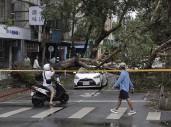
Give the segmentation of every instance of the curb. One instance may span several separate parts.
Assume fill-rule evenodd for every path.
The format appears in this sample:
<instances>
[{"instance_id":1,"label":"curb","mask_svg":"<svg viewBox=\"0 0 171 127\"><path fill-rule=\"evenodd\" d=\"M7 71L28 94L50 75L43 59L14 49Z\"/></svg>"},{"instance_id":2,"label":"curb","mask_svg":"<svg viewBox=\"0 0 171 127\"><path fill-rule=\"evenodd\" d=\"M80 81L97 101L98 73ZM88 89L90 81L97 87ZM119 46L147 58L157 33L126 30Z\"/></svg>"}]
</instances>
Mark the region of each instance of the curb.
<instances>
[{"instance_id":1,"label":"curb","mask_svg":"<svg viewBox=\"0 0 171 127\"><path fill-rule=\"evenodd\" d=\"M22 88L20 89L15 91L4 93L6 94L0 94L0 98L6 97L12 95L19 93L24 92L30 89L28 88Z\"/></svg>"}]
</instances>

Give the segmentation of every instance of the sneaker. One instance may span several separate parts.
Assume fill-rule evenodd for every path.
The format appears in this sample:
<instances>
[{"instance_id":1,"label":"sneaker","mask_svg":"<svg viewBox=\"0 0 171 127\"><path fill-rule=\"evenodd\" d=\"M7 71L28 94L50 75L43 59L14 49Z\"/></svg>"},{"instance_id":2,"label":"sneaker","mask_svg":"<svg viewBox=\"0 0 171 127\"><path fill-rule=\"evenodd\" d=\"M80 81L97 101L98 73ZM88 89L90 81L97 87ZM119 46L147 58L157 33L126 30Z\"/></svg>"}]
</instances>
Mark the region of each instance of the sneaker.
<instances>
[{"instance_id":1,"label":"sneaker","mask_svg":"<svg viewBox=\"0 0 171 127\"><path fill-rule=\"evenodd\" d=\"M50 107L54 107L56 105L53 101L53 103L50 103Z\"/></svg>"},{"instance_id":2,"label":"sneaker","mask_svg":"<svg viewBox=\"0 0 171 127\"><path fill-rule=\"evenodd\" d=\"M136 114L136 111L134 110L129 110L131 111L127 114L130 115Z\"/></svg>"},{"instance_id":3,"label":"sneaker","mask_svg":"<svg viewBox=\"0 0 171 127\"><path fill-rule=\"evenodd\" d=\"M111 112L114 113L118 113L118 110L116 109L111 109Z\"/></svg>"}]
</instances>

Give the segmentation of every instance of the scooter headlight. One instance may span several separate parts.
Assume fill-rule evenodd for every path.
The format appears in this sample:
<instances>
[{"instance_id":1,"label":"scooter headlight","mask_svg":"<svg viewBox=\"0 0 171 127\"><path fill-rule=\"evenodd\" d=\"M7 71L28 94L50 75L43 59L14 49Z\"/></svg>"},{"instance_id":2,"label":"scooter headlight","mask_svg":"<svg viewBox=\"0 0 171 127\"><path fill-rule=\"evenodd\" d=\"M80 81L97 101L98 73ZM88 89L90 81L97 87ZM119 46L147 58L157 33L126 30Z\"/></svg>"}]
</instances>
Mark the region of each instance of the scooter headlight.
<instances>
[{"instance_id":1,"label":"scooter headlight","mask_svg":"<svg viewBox=\"0 0 171 127\"><path fill-rule=\"evenodd\" d=\"M58 82L60 82L60 79L58 78L55 80Z\"/></svg>"}]
</instances>

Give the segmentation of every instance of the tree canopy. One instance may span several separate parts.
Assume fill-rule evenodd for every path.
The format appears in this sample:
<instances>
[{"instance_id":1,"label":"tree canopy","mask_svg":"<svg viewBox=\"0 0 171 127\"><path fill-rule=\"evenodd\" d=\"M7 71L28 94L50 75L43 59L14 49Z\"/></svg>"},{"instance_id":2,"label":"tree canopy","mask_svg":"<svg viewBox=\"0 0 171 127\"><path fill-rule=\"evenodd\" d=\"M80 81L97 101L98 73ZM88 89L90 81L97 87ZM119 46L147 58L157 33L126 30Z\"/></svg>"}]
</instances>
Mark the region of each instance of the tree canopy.
<instances>
[{"instance_id":1,"label":"tree canopy","mask_svg":"<svg viewBox=\"0 0 171 127\"><path fill-rule=\"evenodd\" d=\"M165 55L165 57L170 55L169 51L171 43L170 36L171 38L171 4L170 0L145 0L141 1L137 0L78 0L50 0L52 1L43 0L46 4L43 14L46 20L54 20L59 18L63 18L67 19L68 23L68 29L72 30L72 35L71 39L73 42L79 38L83 38L85 41L85 47L87 46L89 38L95 40L95 42L90 50L92 52L91 57L95 57L96 53L100 43L113 32L115 38L114 43L109 49L111 54L102 62L110 60L113 56L117 58L115 59L127 61L132 66L140 65L146 68L150 68L152 64L154 59L159 56ZM112 25L112 27L107 29L106 25L106 21L114 16L118 19ZM135 19L131 18L132 11L137 13L137 14Z\"/></svg>"}]
</instances>

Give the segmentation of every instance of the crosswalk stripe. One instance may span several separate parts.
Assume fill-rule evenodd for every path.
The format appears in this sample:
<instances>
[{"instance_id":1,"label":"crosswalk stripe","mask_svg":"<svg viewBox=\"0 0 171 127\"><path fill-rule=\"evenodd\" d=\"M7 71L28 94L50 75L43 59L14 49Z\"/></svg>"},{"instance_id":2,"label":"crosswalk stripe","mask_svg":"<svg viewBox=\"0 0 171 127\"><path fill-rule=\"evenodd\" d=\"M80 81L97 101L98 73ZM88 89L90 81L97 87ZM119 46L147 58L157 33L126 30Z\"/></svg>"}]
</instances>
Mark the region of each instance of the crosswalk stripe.
<instances>
[{"instance_id":1,"label":"crosswalk stripe","mask_svg":"<svg viewBox=\"0 0 171 127\"><path fill-rule=\"evenodd\" d=\"M120 119L121 117L127 109L127 108L122 107L118 109L118 113L112 113L105 119Z\"/></svg>"},{"instance_id":2,"label":"crosswalk stripe","mask_svg":"<svg viewBox=\"0 0 171 127\"><path fill-rule=\"evenodd\" d=\"M55 108L51 108L38 114L31 117L32 118L43 118L53 113L62 109L64 107L53 107Z\"/></svg>"},{"instance_id":3,"label":"crosswalk stripe","mask_svg":"<svg viewBox=\"0 0 171 127\"><path fill-rule=\"evenodd\" d=\"M30 109L32 108L21 108L19 109L5 113L0 115L0 117L8 117L15 114L25 111Z\"/></svg>"},{"instance_id":4,"label":"crosswalk stripe","mask_svg":"<svg viewBox=\"0 0 171 127\"><path fill-rule=\"evenodd\" d=\"M149 112L147 117L146 120L160 120L161 114L161 112Z\"/></svg>"},{"instance_id":5,"label":"crosswalk stripe","mask_svg":"<svg viewBox=\"0 0 171 127\"><path fill-rule=\"evenodd\" d=\"M80 119L93 110L95 107L86 107L82 109L71 116L68 118L76 118Z\"/></svg>"},{"instance_id":6,"label":"crosswalk stripe","mask_svg":"<svg viewBox=\"0 0 171 127\"><path fill-rule=\"evenodd\" d=\"M67 118L73 118L80 119L87 115L89 113L96 108L94 107L84 107L78 111L77 112L73 114L69 117ZM32 116L30 117L33 118L40 118L40 119L48 116L64 108L62 107L55 107L51 108L47 110L40 112L39 113ZM111 113L105 118L108 119L121 119L121 118L127 109L127 107L121 107L118 109L118 113ZM33 108L22 108L18 109L11 111L1 114L0 113L0 118L4 118L20 113L31 109ZM146 118L146 120L160 120L161 118L161 112L148 112L148 114ZM0 109L2 109L1 107Z\"/></svg>"}]
</instances>

